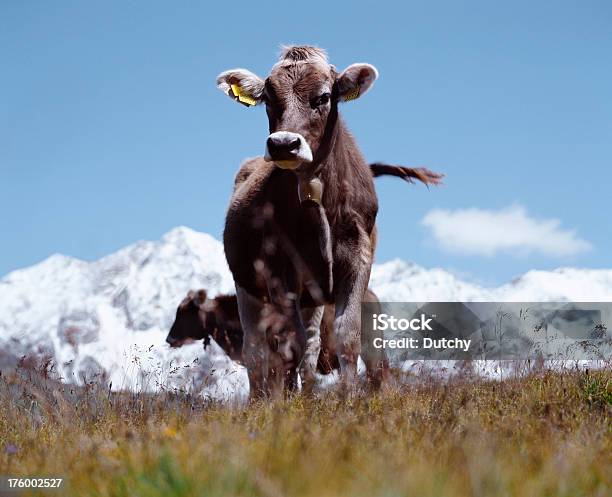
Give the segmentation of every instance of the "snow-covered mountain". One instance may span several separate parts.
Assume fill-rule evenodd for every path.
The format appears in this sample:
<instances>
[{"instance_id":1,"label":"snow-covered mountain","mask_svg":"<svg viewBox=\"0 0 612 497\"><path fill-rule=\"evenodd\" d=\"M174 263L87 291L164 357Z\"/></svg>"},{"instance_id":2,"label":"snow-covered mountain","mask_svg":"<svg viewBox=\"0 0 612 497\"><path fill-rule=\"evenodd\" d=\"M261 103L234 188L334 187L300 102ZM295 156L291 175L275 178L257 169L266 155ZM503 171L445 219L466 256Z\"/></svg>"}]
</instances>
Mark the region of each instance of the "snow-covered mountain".
<instances>
[{"instance_id":1,"label":"snow-covered mountain","mask_svg":"<svg viewBox=\"0 0 612 497\"><path fill-rule=\"evenodd\" d=\"M235 387L227 382L245 386L246 377L241 368L230 361L216 344L205 354L200 343L186 346L180 349L170 349L164 341L173 320L177 306L190 288L206 288L210 294L233 292L233 282L225 261L222 244L207 234L180 227L170 231L157 242L138 242L92 263L56 254L37 265L10 273L0 281L0 348L4 353L0 360L12 366L18 358L32 354L54 357L58 374L68 381L83 383L98 373L105 372L114 389L190 388L205 383L216 390ZM209 375L212 370L220 372L214 382L210 381Z\"/></svg>"},{"instance_id":2,"label":"snow-covered mountain","mask_svg":"<svg viewBox=\"0 0 612 497\"><path fill-rule=\"evenodd\" d=\"M178 226L156 242L138 242L95 262L87 262L56 254L37 265L10 273L0 281L0 365L14 365L19 357L36 355L53 357L58 373L67 381L81 383L105 374L115 389L197 388L216 396L238 390L245 394L246 376L243 368L230 361L215 344L205 353L199 343L171 350L163 340L173 320L176 307L189 289L206 288L210 295L233 292L233 282L224 257L222 244L211 236ZM497 288L486 288L463 281L443 269L427 269L398 260L374 265L370 284L382 301L612 301L612 270L559 269L551 272L531 271L510 283Z\"/></svg>"},{"instance_id":3,"label":"snow-covered mountain","mask_svg":"<svg viewBox=\"0 0 612 497\"><path fill-rule=\"evenodd\" d=\"M373 266L370 282L371 288L375 290L381 301L434 302L456 301L523 302L560 302L564 301L587 302L612 302L612 270L565 268L561 268L551 271L532 270L508 283L498 287L489 288L463 281L451 273L441 268L426 269L415 264L396 259L391 261Z\"/></svg>"}]
</instances>

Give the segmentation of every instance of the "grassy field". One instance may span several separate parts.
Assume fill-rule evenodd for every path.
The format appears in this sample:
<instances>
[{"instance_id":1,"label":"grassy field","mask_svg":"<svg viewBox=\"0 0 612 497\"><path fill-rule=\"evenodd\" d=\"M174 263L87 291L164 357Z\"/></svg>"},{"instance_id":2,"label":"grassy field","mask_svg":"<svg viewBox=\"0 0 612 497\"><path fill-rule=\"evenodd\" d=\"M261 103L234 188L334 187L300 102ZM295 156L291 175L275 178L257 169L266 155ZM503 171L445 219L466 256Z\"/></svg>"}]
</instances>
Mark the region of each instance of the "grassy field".
<instances>
[{"instance_id":1,"label":"grassy field","mask_svg":"<svg viewBox=\"0 0 612 497\"><path fill-rule=\"evenodd\" d=\"M297 396L284 402L232 407L204 403L184 395L114 394L94 383L83 389L71 389L30 371L20 371L0 376L0 475L62 475L68 482L61 495L126 496L421 496L568 496L609 496L612 485L612 373L609 369L589 372L541 373L500 382L452 380L449 384L429 379L393 388L379 394L360 395L348 400L335 391L311 398Z\"/></svg>"}]
</instances>

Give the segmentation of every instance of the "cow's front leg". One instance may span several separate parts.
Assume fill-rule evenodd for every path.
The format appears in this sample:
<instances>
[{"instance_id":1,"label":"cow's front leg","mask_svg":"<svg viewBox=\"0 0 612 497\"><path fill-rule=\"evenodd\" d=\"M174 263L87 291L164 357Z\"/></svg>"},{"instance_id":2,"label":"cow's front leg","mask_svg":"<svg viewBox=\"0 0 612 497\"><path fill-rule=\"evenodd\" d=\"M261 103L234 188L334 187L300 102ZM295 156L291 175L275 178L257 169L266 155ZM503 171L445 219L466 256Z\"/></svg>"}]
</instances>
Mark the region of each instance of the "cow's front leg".
<instances>
[{"instance_id":1,"label":"cow's front leg","mask_svg":"<svg viewBox=\"0 0 612 497\"><path fill-rule=\"evenodd\" d=\"M284 290L280 293L284 296L275 300L275 305L268 305L265 309L265 318L263 322L266 332L270 353L269 358L270 386L273 396L278 396L279 389L282 393L283 386L290 392L296 391L298 387L298 369L302 361L306 347L306 333L296 298L292 298L293 293Z\"/></svg>"},{"instance_id":2,"label":"cow's front leg","mask_svg":"<svg viewBox=\"0 0 612 497\"><path fill-rule=\"evenodd\" d=\"M307 308L302 310L302 316L306 329L306 347L300 370L300 374L304 393L308 394L312 392L316 378L316 372L317 364L321 347L320 329L324 311L324 306L319 306L312 308Z\"/></svg>"},{"instance_id":3,"label":"cow's front leg","mask_svg":"<svg viewBox=\"0 0 612 497\"><path fill-rule=\"evenodd\" d=\"M272 351L269 356L269 368L268 385L269 395L271 399L277 400L282 398L285 388L285 383L287 374L285 369L285 365L282 357L278 354Z\"/></svg>"},{"instance_id":4,"label":"cow's front leg","mask_svg":"<svg viewBox=\"0 0 612 497\"><path fill-rule=\"evenodd\" d=\"M282 327L277 334L277 345L276 350L284 360L286 372L292 370L297 371L303 360L307 344L307 332L301 314L297 300L293 298L288 298L289 304L285 301L285 306L282 310L277 312L281 313L284 317Z\"/></svg>"},{"instance_id":5,"label":"cow's front leg","mask_svg":"<svg viewBox=\"0 0 612 497\"><path fill-rule=\"evenodd\" d=\"M265 330L260 327L262 312L264 305L262 301L251 295L238 285L236 285L236 292L240 319L244 334L243 345L243 360L248 373L249 381L249 396L251 400L269 395L268 375L269 371L269 350Z\"/></svg>"},{"instance_id":6,"label":"cow's front leg","mask_svg":"<svg viewBox=\"0 0 612 497\"><path fill-rule=\"evenodd\" d=\"M285 388L287 392L294 393L298 391L299 381L298 369L295 366L285 373Z\"/></svg>"},{"instance_id":7,"label":"cow's front leg","mask_svg":"<svg viewBox=\"0 0 612 497\"><path fill-rule=\"evenodd\" d=\"M358 245L359 253L350 262L348 269L339 280L335 299L336 307L334 325L334 333L342 378L347 387L351 388L356 384L357 376L357 363L360 352L361 322L361 302L368 283L371 267L371 249L369 237L362 232Z\"/></svg>"}]
</instances>

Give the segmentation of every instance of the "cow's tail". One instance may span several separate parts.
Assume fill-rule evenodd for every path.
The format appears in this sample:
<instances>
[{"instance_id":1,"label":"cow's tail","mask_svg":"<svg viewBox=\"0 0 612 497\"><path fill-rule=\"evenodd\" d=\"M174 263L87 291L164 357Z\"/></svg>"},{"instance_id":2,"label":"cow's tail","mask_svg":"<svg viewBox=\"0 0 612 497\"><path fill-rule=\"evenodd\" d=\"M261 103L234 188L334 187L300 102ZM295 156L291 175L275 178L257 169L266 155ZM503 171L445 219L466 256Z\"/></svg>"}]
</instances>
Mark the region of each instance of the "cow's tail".
<instances>
[{"instance_id":1,"label":"cow's tail","mask_svg":"<svg viewBox=\"0 0 612 497\"><path fill-rule=\"evenodd\" d=\"M377 162L369 164L373 177L386 176L384 175L398 177L410 183L414 183L416 180L420 181L426 185L441 185L444 174L434 172L426 168L421 167L417 168L411 168L402 166L386 164L386 163Z\"/></svg>"}]
</instances>

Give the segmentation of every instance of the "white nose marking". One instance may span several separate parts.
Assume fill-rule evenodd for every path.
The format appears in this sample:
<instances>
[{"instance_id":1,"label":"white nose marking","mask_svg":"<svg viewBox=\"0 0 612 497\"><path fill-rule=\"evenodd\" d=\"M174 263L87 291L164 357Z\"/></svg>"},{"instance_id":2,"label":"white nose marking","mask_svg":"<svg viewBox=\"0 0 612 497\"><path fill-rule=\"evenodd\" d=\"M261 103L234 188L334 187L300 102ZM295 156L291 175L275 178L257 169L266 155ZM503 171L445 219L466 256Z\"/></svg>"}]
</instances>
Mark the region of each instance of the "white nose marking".
<instances>
[{"instance_id":1,"label":"white nose marking","mask_svg":"<svg viewBox=\"0 0 612 497\"><path fill-rule=\"evenodd\" d=\"M279 131L269 135L266 145L264 157L264 160L269 161L274 161L269 149L268 144L271 139L280 143L293 141L297 139L300 144L291 160L283 160L276 162L279 167L293 168L298 166L302 162L312 162L313 156L311 148L303 136L298 133L283 131ZM295 167L290 167L293 163Z\"/></svg>"}]
</instances>

